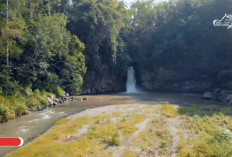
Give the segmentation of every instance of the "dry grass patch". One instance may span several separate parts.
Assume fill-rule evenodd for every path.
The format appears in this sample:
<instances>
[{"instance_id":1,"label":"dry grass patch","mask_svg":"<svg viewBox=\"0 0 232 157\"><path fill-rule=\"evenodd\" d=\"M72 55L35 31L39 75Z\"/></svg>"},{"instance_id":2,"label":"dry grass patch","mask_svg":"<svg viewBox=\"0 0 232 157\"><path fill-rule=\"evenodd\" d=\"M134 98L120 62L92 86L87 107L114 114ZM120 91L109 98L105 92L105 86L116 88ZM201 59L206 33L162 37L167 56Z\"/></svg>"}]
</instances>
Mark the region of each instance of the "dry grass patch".
<instances>
[{"instance_id":1,"label":"dry grass patch","mask_svg":"<svg viewBox=\"0 0 232 157\"><path fill-rule=\"evenodd\" d=\"M178 116L178 109L172 105L170 104L164 104L160 106L159 111L160 114L167 117L168 118L176 118L174 117Z\"/></svg>"},{"instance_id":2,"label":"dry grass patch","mask_svg":"<svg viewBox=\"0 0 232 157\"><path fill-rule=\"evenodd\" d=\"M143 152L149 151L151 148L156 151L155 153L159 155L166 156L170 155L170 151L169 149L171 145L172 141L172 139L169 131L167 128L167 121L165 118L161 118L161 117L159 118L155 118L149 123L148 124L147 128L142 132L139 135L133 142L133 147L136 149L140 149L142 153Z\"/></svg>"}]
</instances>

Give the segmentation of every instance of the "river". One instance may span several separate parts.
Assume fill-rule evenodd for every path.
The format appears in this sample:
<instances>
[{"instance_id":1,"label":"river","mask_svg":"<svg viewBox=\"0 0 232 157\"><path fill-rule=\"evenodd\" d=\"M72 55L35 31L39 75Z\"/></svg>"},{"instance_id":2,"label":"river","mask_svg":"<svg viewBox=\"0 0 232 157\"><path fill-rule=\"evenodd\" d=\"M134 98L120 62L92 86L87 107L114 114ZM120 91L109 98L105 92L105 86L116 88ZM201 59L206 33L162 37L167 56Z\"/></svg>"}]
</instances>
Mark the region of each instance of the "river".
<instances>
[{"instance_id":1,"label":"river","mask_svg":"<svg viewBox=\"0 0 232 157\"><path fill-rule=\"evenodd\" d=\"M201 99L201 96L196 94L171 93L164 93L159 92L155 93L148 93L143 92L139 93L132 94L126 93L113 94L105 95L94 95L84 96L89 99L86 101L71 101L64 104L59 105L53 108L50 108L44 111L31 113L31 114L19 117L16 118L0 125L0 137L22 137L26 143L30 141L35 137L43 133L47 130L52 127L57 120L63 117L69 116L69 115L80 112L86 109L96 107L107 105L122 104L148 104L153 105L167 103L175 104L180 105L210 105L208 104L216 105L220 105L220 102L205 100ZM0 157L7 153L15 149L15 147L0 147Z\"/></svg>"}]
</instances>

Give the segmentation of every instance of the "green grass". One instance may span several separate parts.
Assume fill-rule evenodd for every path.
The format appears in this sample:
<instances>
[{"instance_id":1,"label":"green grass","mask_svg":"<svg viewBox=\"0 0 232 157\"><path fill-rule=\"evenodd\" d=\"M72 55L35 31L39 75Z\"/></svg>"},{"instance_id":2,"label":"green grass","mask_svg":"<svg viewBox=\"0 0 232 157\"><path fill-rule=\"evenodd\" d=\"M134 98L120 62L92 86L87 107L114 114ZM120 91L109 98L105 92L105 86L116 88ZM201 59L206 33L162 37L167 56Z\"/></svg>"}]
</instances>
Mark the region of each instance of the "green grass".
<instances>
[{"instance_id":1,"label":"green grass","mask_svg":"<svg viewBox=\"0 0 232 157\"><path fill-rule=\"evenodd\" d=\"M208 115L212 115L216 113L220 113L221 112L226 115L231 115L232 111L232 107L230 106L222 106L224 105L219 106L215 106L211 105L199 106L198 105L196 106L181 107L178 109L178 113L181 115L186 115L191 116L196 115L203 116Z\"/></svg>"},{"instance_id":2,"label":"green grass","mask_svg":"<svg viewBox=\"0 0 232 157\"><path fill-rule=\"evenodd\" d=\"M142 150L143 151L149 151L149 149L156 149L158 150L160 155L162 154L164 156L169 156L170 154L169 148L172 142L172 139L169 131L167 128L167 120L164 118L154 118L148 125L145 130L140 133L138 137L134 140L133 145L134 147Z\"/></svg>"},{"instance_id":3,"label":"green grass","mask_svg":"<svg viewBox=\"0 0 232 157\"><path fill-rule=\"evenodd\" d=\"M131 114L126 114L114 113L112 114L103 114L93 117L81 117L74 119L63 118L56 122L56 125L47 133L39 137L31 143L7 155L9 157L21 157L19 156L27 157L31 156L35 157L40 156L54 156L58 157L69 156L106 156L112 156L112 152L111 147L116 147L121 145L121 140L130 136L133 132L138 129L134 126L138 123L144 120L144 116L135 113ZM76 136L74 135L78 133L78 129L87 124L91 124L89 129L87 133L77 139L72 140L68 142L63 142L70 135ZM110 121L114 117L123 117L121 121L117 122Z\"/></svg>"},{"instance_id":4,"label":"green grass","mask_svg":"<svg viewBox=\"0 0 232 157\"><path fill-rule=\"evenodd\" d=\"M61 125L67 122L69 120L66 118L62 118L56 122L56 125Z\"/></svg>"},{"instance_id":5,"label":"green grass","mask_svg":"<svg viewBox=\"0 0 232 157\"><path fill-rule=\"evenodd\" d=\"M171 149L173 142L174 142L169 129L169 121L173 118L179 121L179 124L175 126L178 130L178 134L180 138L178 145L178 157L232 157L232 116L230 115L231 107L229 106L198 106L180 107L178 108L169 104L165 104L158 106L152 106L145 107L139 112L134 112L124 113L114 112L111 114L105 113L92 117L80 117L73 119L63 118L56 122L56 124L50 131L34 140L33 142L7 155L9 157L25 157L54 156L58 157L69 156L86 156L90 157L103 156L110 157L116 152L117 154L117 149L125 143L138 129L135 125L142 122L149 116L155 116L140 133L132 140L128 149L123 152L123 156L128 157L134 157L139 155L138 152L148 152L153 149L158 156L169 157L171 154ZM79 129L86 125L89 126L88 131L82 135L69 141L65 141L70 136L75 136L79 133ZM116 121L112 121L112 118L116 118Z\"/></svg>"},{"instance_id":6,"label":"green grass","mask_svg":"<svg viewBox=\"0 0 232 157\"><path fill-rule=\"evenodd\" d=\"M206 110L205 107L199 107L193 106L195 107L185 108L181 109L181 112L185 114L182 119L183 129L188 131L190 135L186 138L182 136L179 144L179 148L178 157L185 157L189 156L196 157L232 157L232 146L231 148L232 140L232 118L226 110L228 107L222 107L214 106Z\"/></svg>"},{"instance_id":7,"label":"green grass","mask_svg":"<svg viewBox=\"0 0 232 157\"><path fill-rule=\"evenodd\" d=\"M145 119L145 116L143 115L138 114L134 114L132 115L126 115L122 117L122 121L119 121L117 124L117 129L121 130L122 134L127 138L133 133L139 129L134 125L137 124L141 122Z\"/></svg>"}]
</instances>

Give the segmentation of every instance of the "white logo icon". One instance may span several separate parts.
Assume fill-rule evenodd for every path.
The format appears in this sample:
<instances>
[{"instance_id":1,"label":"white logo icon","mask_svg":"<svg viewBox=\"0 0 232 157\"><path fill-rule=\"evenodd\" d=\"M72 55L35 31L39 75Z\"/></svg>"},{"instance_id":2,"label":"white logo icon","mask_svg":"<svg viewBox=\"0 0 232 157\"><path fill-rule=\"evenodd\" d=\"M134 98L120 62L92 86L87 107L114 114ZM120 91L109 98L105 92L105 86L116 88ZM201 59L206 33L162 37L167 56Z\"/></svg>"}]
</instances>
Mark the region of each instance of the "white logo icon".
<instances>
[{"instance_id":1,"label":"white logo icon","mask_svg":"<svg viewBox=\"0 0 232 157\"><path fill-rule=\"evenodd\" d=\"M226 29L228 29L232 28L232 14L225 14L223 18L220 20L217 19L213 21L213 25L216 26L223 26L228 28Z\"/></svg>"}]
</instances>

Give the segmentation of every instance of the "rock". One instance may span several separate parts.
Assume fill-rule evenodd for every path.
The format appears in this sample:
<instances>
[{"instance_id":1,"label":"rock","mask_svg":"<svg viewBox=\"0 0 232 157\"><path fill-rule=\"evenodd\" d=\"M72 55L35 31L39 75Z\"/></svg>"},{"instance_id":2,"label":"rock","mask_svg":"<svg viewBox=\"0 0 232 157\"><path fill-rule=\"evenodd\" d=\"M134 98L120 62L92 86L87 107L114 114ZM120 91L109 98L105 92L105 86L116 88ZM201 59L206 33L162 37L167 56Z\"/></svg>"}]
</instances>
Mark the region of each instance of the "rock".
<instances>
[{"instance_id":1,"label":"rock","mask_svg":"<svg viewBox=\"0 0 232 157\"><path fill-rule=\"evenodd\" d=\"M63 100L61 101L66 101L67 99L68 98L63 96L61 99Z\"/></svg>"},{"instance_id":2,"label":"rock","mask_svg":"<svg viewBox=\"0 0 232 157\"><path fill-rule=\"evenodd\" d=\"M116 74L112 72L112 70L107 65L103 64L102 66L101 64L101 70L100 75L98 72L89 70L87 72L85 75L84 79L84 83L82 87L81 92L83 94L97 94L104 93L121 92L126 90L125 81L126 83L126 78ZM125 74L126 76L126 73Z\"/></svg>"},{"instance_id":3,"label":"rock","mask_svg":"<svg viewBox=\"0 0 232 157\"><path fill-rule=\"evenodd\" d=\"M74 97L71 97L70 100L73 101L78 99Z\"/></svg>"},{"instance_id":4,"label":"rock","mask_svg":"<svg viewBox=\"0 0 232 157\"><path fill-rule=\"evenodd\" d=\"M51 101L52 99L54 102L55 96L53 95L51 95L50 99L51 97Z\"/></svg>"},{"instance_id":5,"label":"rock","mask_svg":"<svg viewBox=\"0 0 232 157\"><path fill-rule=\"evenodd\" d=\"M228 95L231 95L231 92L226 90L216 89L213 94L214 94L214 99L218 101L223 101L221 102L229 103L227 102L231 100Z\"/></svg>"},{"instance_id":6,"label":"rock","mask_svg":"<svg viewBox=\"0 0 232 157\"><path fill-rule=\"evenodd\" d=\"M232 99L232 94L230 94L226 96L225 99L227 101L231 101Z\"/></svg>"},{"instance_id":7,"label":"rock","mask_svg":"<svg viewBox=\"0 0 232 157\"><path fill-rule=\"evenodd\" d=\"M69 97L70 96L69 93L66 93L65 96Z\"/></svg>"},{"instance_id":8,"label":"rock","mask_svg":"<svg viewBox=\"0 0 232 157\"><path fill-rule=\"evenodd\" d=\"M209 92L206 92L204 93L202 98L205 99L210 99L210 100L214 98L213 93Z\"/></svg>"},{"instance_id":9,"label":"rock","mask_svg":"<svg viewBox=\"0 0 232 157\"><path fill-rule=\"evenodd\" d=\"M58 103L60 101L58 100L60 99L56 98L53 100Z\"/></svg>"},{"instance_id":10,"label":"rock","mask_svg":"<svg viewBox=\"0 0 232 157\"><path fill-rule=\"evenodd\" d=\"M52 104L53 106L53 102L54 103L52 98L50 97L47 98L49 108Z\"/></svg>"},{"instance_id":11,"label":"rock","mask_svg":"<svg viewBox=\"0 0 232 157\"><path fill-rule=\"evenodd\" d=\"M57 102L53 102L53 106L56 106L58 103Z\"/></svg>"},{"instance_id":12,"label":"rock","mask_svg":"<svg viewBox=\"0 0 232 157\"><path fill-rule=\"evenodd\" d=\"M58 103L63 103L62 99L59 98Z\"/></svg>"},{"instance_id":13,"label":"rock","mask_svg":"<svg viewBox=\"0 0 232 157\"><path fill-rule=\"evenodd\" d=\"M232 105L232 100L231 100L226 104L228 105Z\"/></svg>"},{"instance_id":14,"label":"rock","mask_svg":"<svg viewBox=\"0 0 232 157\"><path fill-rule=\"evenodd\" d=\"M88 100L88 98L84 97L83 100Z\"/></svg>"}]
</instances>

